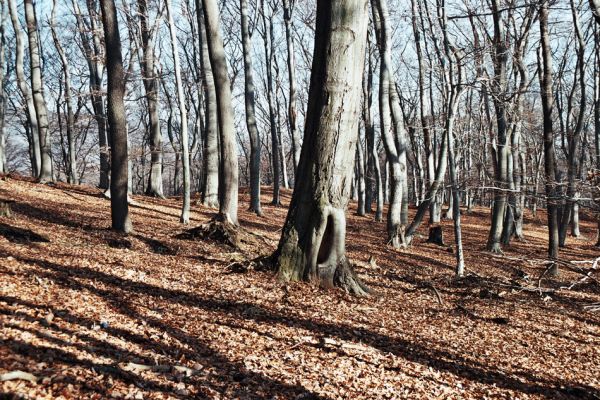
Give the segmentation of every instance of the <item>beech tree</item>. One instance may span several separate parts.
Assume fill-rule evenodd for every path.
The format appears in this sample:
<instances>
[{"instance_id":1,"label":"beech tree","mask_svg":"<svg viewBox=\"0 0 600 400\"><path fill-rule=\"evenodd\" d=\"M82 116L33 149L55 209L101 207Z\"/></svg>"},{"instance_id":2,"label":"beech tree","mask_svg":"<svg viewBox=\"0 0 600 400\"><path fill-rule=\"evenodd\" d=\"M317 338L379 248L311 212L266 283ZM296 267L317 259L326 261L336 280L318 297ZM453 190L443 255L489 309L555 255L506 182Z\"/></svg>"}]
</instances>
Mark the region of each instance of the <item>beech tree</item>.
<instances>
[{"instance_id":1,"label":"beech tree","mask_svg":"<svg viewBox=\"0 0 600 400\"><path fill-rule=\"evenodd\" d=\"M219 180L219 210L218 219L223 222L234 225L238 224L237 212L238 204L238 163L236 151L233 113L230 81L227 70L227 66L220 29L218 4L216 0L203 0L203 8L210 62L214 78L216 93L218 122L218 129L220 141Z\"/></svg>"},{"instance_id":2,"label":"beech tree","mask_svg":"<svg viewBox=\"0 0 600 400\"><path fill-rule=\"evenodd\" d=\"M100 0L104 34L107 77L108 122L110 134L111 162L110 194L111 206L112 228L123 233L130 233L133 229L129 214L128 195L128 147L126 119L124 102L125 86L125 77L123 65L120 36L116 9L114 0Z\"/></svg>"},{"instance_id":3,"label":"beech tree","mask_svg":"<svg viewBox=\"0 0 600 400\"><path fill-rule=\"evenodd\" d=\"M345 215L350 192L360 98L363 63L355 62L364 58L367 23L367 0L331 1L318 0L317 4L315 41L305 131L294 190L289 210L278 247L273 257L280 277L287 280L311 280L328 287L339 286L352 293L362 295L368 292L353 271L345 251L346 220Z\"/></svg>"}]
</instances>

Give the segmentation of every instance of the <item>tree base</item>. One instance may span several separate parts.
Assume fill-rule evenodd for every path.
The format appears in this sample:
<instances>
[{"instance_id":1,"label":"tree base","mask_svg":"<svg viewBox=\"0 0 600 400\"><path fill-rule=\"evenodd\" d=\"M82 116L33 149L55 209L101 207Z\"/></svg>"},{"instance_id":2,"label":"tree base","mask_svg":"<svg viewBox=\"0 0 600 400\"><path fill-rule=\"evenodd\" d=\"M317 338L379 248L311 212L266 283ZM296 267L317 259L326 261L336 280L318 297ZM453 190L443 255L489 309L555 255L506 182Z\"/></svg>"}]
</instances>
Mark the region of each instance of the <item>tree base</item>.
<instances>
[{"instance_id":1,"label":"tree base","mask_svg":"<svg viewBox=\"0 0 600 400\"><path fill-rule=\"evenodd\" d=\"M441 226L438 225L430 227L429 231L429 235L426 243L430 243L435 244L441 246L446 246L443 239L443 230Z\"/></svg>"},{"instance_id":2,"label":"tree base","mask_svg":"<svg viewBox=\"0 0 600 400\"><path fill-rule=\"evenodd\" d=\"M188 230L179 236L179 237L190 239L197 239L208 240L227 245L236 249L240 247L241 241L238 232L238 227L230 223L224 221L220 221L216 219L213 219L208 222L197 227Z\"/></svg>"},{"instance_id":3,"label":"tree base","mask_svg":"<svg viewBox=\"0 0 600 400\"><path fill-rule=\"evenodd\" d=\"M0 217L11 217L12 213L10 204L15 202L14 201L8 200L0 200Z\"/></svg>"},{"instance_id":4,"label":"tree base","mask_svg":"<svg viewBox=\"0 0 600 400\"><path fill-rule=\"evenodd\" d=\"M503 252L501 248L500 243L497 242L493 243L488 243L485 250L493 254L503 254Z\"/></svg>"}]
</instances>

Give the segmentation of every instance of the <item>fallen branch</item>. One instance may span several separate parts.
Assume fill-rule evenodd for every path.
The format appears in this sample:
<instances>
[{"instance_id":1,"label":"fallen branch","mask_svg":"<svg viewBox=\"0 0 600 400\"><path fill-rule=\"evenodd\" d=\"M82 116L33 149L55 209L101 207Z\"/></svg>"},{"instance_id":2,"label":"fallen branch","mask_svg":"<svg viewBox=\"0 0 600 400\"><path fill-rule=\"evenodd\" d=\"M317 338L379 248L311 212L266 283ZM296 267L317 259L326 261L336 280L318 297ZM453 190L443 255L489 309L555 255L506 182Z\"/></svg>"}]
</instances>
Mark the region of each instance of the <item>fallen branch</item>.
<instances>
[{"instance_id":1,"label":"fallen branch","mask_svg":"<svg viewBox=\"0 0 600 400\"><path fill-rule=\"evenodd\" d=\"M13 380L25 380L35 384L37 383L38 379L36 376L30 373L17 370L13 371L2 374L0 374L0 382L8 381Z\"/></svg>"}]
</instances>

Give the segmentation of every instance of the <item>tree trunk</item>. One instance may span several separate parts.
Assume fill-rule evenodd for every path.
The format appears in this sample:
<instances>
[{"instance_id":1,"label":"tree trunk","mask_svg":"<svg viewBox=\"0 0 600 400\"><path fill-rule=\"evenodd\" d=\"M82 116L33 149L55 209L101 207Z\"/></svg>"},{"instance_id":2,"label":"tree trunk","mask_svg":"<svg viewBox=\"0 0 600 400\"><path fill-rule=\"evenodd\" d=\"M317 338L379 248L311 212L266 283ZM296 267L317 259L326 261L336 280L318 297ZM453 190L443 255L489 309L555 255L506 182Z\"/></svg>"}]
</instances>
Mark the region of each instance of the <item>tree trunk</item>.
<instances>
[{"instance_id":1,"label":"tree trunk","mask_svg":"<svg viewBox=\"0 0 600 400\"><path fill-rule=\"evenodd\" d=\"M29 86L27 85L24 70L24 46L22 34L17 12L16 0L9 0L8 3L10 16L15 34L15 68L17 83L24 99L30 134L27 136L31 138L30 145L33 154L32 161L32 175L38 177L41 170L41 157L38 127L38 122L32 95Z\"/></svg>"},{"instance_id":2,"label":"tree trunk","mask_svg":"<svg viewBox=\"0 0 600 400\"><path fill-rule=\"evenodd\" d=\"M271 148L273 176L273 193L272 204L276 205L280 205L280 191L281 169L279 143L277 131L276 108L272 68L274 60L274 43L272 43L272 37L273 25L272 18L267 17L264 5L264 0L261 0L261 10L263 26L263 40L265 56L265 62L267 86L266 91L268 103L270 131L271 135ZM267 24L267 18L269 21Z\"/></svg>"},{"instance_id":3,"label":"tree trunk","mask_svg":"<svg viewBox=\"0 0 600 400\"><path fill-rule=\"evenodd\" d=\"M261 217L262 211L260 201L260 161L261 157L260 152L260 137L256 122L254 82L253 78L251 40L249 29L248 16L248 0L240 0L241 18L241 29L245 78L245 101L246 123L249 134L250 142L250 205L249 209Z\"/></svg>"},{"instance_id":4,"label":"tree trunk","mask_svg":"<svg viewBox=\"0 0 600 400\"><path fill-rule=\"evenodd\" d=\"M296 116L297 118L296 103L296 91L295 68L294 46L293 29L292 14L295 0L283 0L284 18L287 47L288 81L289 80L289 101L288 117L290 130L290 134L292 141L292 147L294 166L294 183L296 180L296 173L300 155L301 145L297 127Z\"/></svg>"},{"instance_id":5,"label":"tree trunk","mask_svg":"<svg viewBox=\"0 0 600 400\"><path fill-rule=\"evenodd\" d=\"M4 174L7 173L5 128L5 121L6 103L4 83L6 72L5 64L6 60L5 37L5 28L6 14L7 10L3 1L0 7L0 174Z\"/></svg>"},{"instance_id":6,"label":"tree trunk","mask_svg":"<svg viewBox=\"0 0 600 400\"><path fill-rule=\"evenodd\" d=\"M79 6L78 1L72 1L75 12L76 21L89 72L89 79L90 95L94 114L94 118L97 124L100 165L100 171L99 188L105 190L109 188L110 160L110 154L108 146L109 138L107 134L107 121L103 99L103 92L101 74L102 66L100 50L101 45L96 28L96 11L94 2L87 0L88 11L90 15L90 29L87 28L83 20ZM92 40L90 41L86 32L91 30Z\"/></svg>"},{"instance_id":7,"label":"tree trunk","mask_svg":"<svg viewBox=\"0 0 600 400\"><path fill-rule=\"evenodd\" d=\"M358 130L357 144L356 155L356 173L358 194L357 215L361 216L365 216L365 192L366 188L365 179L365 172L364 151L360 135L360 130Z\"/></svg>"},{"instance_id":8,"label":"tree trunk","mask_svg":"<svg viewBox=\"0 0 600 400\"><path fill-rule=\"evenodd\" d=\"M274 258L280 278L287 280L312 280L325 287L339 286L352 293L362 295L367 293L366 287L359 281L346 256L345 247L346 220L345 213L348 202L354 157L356 132L358 128L358 109L360 102L360 83L363 71L363 63L354 62L363 59L367 22L367 0L325 1L321 0L317 2L315 42L305 131L296 184L288 214Z\"/></svg>"},{"instance_id":9,"label":"tree trunk","mask_svg":"<svg viewBox=\"0 0 600 400\"><path fill-rule=\"evenodd\" d=\"M219 220L238 226L237 210L238 206L238 161L236 149L234 123L230 82L227 70L227 66L219 24L219 12L217 0L203 0L206 31L211 66L213 71L217 102L218 118L219 122L218 127L220 143L219 178Z\"/></svg>"},{"instance_id":10,"label":"tree trunk","mask_svg":"<svg viewBox=\"0 0 600 400\"><path fill-rule=\"evenodd\" d=\"M32 0L24 0L29 46L31 82L33 101L38 123L39 140L41 159L41 164L38 179L41 183L50 182L54 181L53 172L51 146L51 139L49 134L48 113L44 96L44 89L42 79L40 50L41 46L37 29L37 19Z\"/></svg>"},{"instance_id":11,"label":"tree trunk","mask_svg":"<svg viewBox=\"0 0 600 400\"><path fill-rule=\"evenodd\" d=\"M202 78L204 83L206 104L205 125L206 127L204 143L204 159L203 172L204 176L202 194L202 204L208 207L215 208L219 207L219 145L218 141L219 129L219 121L217 99L215 84L210 58L209 45L207 36L202 4L202 0L196 0L197 13L202 53L200 60L201 62Z\"/></svg>"},{"instance_id":12,"label":"tree trunk","mask_svg":"<svg viewBox=\"0 0 600 400\"><path fill-rule=\"evenodd\" d=\"M75 147L74 126L74 118L72 102L71 76L67 58L56 31L56 0L53 0L53 4L51 16L51 23L50 25L55 46L60 57L64 82L64 92L67 111L67 119L66 124L68 148L67 179L70 184L79 184L77 170Z\"/></svg>"},{"instance_id":13,"label":"tree trunk","mask_svg":"<svg viewBox=\"0 0 600 400\"><path fill-rule=\"evenodd\" d=\"M189 139L186 100L183 88L179 56L179 48L176 33L176 27L174 21L171 0L165 0L166 8L168 16L168 24L171 40L171 48L173 57L178 99L180 115L182 159L183 173L183 202L180 220L183 224L188 224L190 219L190 184L191 186L190 175Z\"/></svg>"},{"instance_id":14,"label":"tree trunk","mask_svg":"<svg viewBox=\"0 0 600 400\"><path fill-rule=\"evenodd\" d=\"M129 215L128 196L128 146L126 120L124 103L125 81L121 49L121 41L118 26L117 14L114 0L100 0L106 50L108 116L110 135L111 157L111 180L110 187L112 228L123 233L129 233L133 230Z\"/></svg>"},{"instance_id":15,"label":"tree trunk","mask_svg":"<svg viewBox=\"0 0 600 400\"><path fill-rule=\"evenodd\" d=\"M406 151L405 134L400 115L397 92L391 70L391 50L387 3L387 0L373 0L371 3L374 16L376 31L379 40L380 58L380 83L379 98L381 135L383 139L389 165L389 180L390 194L387 218L388 241L395 249L405 245L404 234L404 225L402 219L403 203L405 199L404 193L406 176Z\"/></svg>"},{"instance_id":16,"label":"tree trunk","mask_svg":"<svg viewBox=\"0 0 600 400\"><path fill-rule=\"evenodd\" d=\"M141 63L141 70L148 109L148 117L149 143L151 155L151 163L146 194L152 196L163 198L162 157L162 138L159 113L158 88L158 78L155 72L154 41L154 29L151 30L148 25L149 21L147 4L147 0L138 0L138 12L140 21L141 47L142 52Z\"/></svg>"},{"instance_id":17,"label":"tree trunk","mask_svg":"<svg viewBox=\"0 0 600 400\"><path fill-rule=\"evenodd\" d=\"M540 7L539 17L541 37L541 60L537 59L540 66L540 82L542 103L543 117L544 161L544 166L546 182L545 186L547 199L547 215L549 239L548 248L548 257L552 260L558 259L558 246L559 242L558 225L556 185L556 159L554 141L554 135L552 123L553 105L553 87L552 56L548 28L548 1L544 0ZM557 275L559 271L555 262L549 272L551 275Z\"/></svg>"}]
</instances>

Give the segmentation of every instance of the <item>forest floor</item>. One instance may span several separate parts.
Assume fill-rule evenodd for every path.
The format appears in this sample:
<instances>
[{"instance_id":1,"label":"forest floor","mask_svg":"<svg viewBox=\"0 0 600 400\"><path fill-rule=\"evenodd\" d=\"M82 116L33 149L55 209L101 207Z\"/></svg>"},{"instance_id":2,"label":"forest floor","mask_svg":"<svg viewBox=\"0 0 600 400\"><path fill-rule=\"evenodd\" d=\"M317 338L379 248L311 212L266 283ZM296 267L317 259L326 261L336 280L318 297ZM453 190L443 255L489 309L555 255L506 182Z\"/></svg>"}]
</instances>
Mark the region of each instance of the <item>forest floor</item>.
<instances>
[{"instance_id":1,"label":"forest floor","mask_svg":"<svg viewBox=\"0 0 600 400\"><path fill-rule=\"evenodd\" d=\"M230 268L232 263L271 253L277 244L287 208L270 206L268 189L263 196L265 217L259 218L247 212L248 196L241 193L240 222L251 233L240 249L179 236L186 228L179 223L180 201L134 196L135 205L131 207L135 234L124 236L110 231L110 204L95 187L39 184L15 176L0 181L0 199L14 200L12 217L0 217L0 375L18 370L33 374L38 379L0 381L0 398L80 398L341 399L428 398L467 399L595 399L600 398L600 312L586 306L600 302L600 277L591 264L600 254L595 244L594 225L583 217L581 239L570 238L561 253L561 276L554 278L544 275L546 246L545 216L541 211L535 221L527 212L524 241L515 241L500 257L484 252L489 223L489 210L481 208L463 217L467 277L454 280L454 255L448 248L429 244L421 236L404 252L385 246L385 224L354 215L354 204L349 209L347 248L359 274L377 294L359 299L337 290L324 290L307 283L281 283L272 273ZM214 211L194 204L191 227L209 220ZM453 244L451 221L443 222L447 244ZM290 193L284 190L283 203L289 203ZM579 282L585 272L593 273L585 282Z\"/></svg>"}]
</instances>

